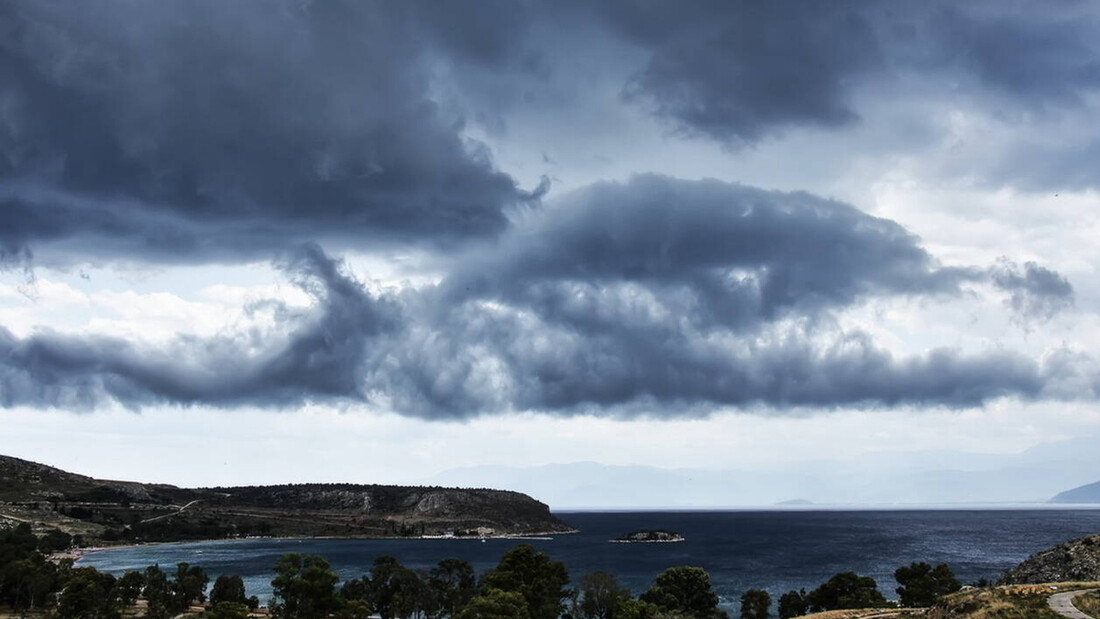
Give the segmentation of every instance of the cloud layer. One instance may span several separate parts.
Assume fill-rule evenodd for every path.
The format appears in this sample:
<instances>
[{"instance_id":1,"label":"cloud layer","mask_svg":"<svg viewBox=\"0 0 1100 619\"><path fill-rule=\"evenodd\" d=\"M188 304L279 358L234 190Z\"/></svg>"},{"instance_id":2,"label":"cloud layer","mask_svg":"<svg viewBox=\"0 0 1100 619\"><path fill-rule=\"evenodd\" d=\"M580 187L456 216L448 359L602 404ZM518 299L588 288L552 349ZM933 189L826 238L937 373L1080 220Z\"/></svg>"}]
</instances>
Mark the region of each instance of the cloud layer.
<instances>
[{"instance_id":1,"label":"cloud layer","mask_svg":"<svg viewBox=\"0 0 1100 619\"><path fill-rule=\"evenodd\" d=\"M277 320L271 329L177 338L168 345L43 329L22 338L0 324L0 404L89 408L111 400L135 407L156 404L291 407L310 402L358 402L432 419L512 411L601 412L611 415L700 415L720 407L979 406L995 398L1095 398L1097 388L1091 360L1055 353L1041 359L994 345L969 353L955 347L892 348L865 328L844 326L841 315L877 301L953 301L996 294L1015 320L1038 326L1073 306L1076 291L1066 276L1028 255L944 263L902 224L811 193L774 191L718 180L684 180L647 172L553 196L548 179L527 188L487 144L508 138L511 120L535 115L564 140L583 131L574 112L597 101L590 91L615 92L614 109L693 144L719 145L729 157L803 132L841 136L867 120L867 110L910 96L953 129L919 129L948 141L976 115L1022 132L963 161L958 174L984 184L1045 191L1051 186L1095 187L1096 136L1083 130L1077 152L1055 137L1037 141L1045 163L1036 166L1025 133L1089 114L1100 83L1097 14L1084 3L934 2L891 6L858 0L663 4L646 1L437 3L274 0L264 9L212 0L168 4L106 1L16 0L0 6L0 267L100 263L246 263L271 260L315 302L307 313L268 301ZM372 292L336 257L349 250L382 257L396 248L423 251L439 277L431 284ZM844 161L847 152L822 151L805 157ZM985 249L993 257L1013 250L999 245ZM523 169L529 179L550 171Z\"/></svg>"},{"instance_id":2,"label":"cloud layer","mask_svg":"<svg viewBox=\"0 0 1100 619\"><path fill-rule=\"evenodd\" d=\"M560 205L533 213L491 246L464 254L441 284L374 295L317 245L306 245L278 264L292 281L316 301L304 315L281 307L283 337L248 332L207 339L183 337L164 349L148 349L123 340L42 333L21 340L4 331L0 347L0 382L6 405L94 406L110 398L135 407L150 403L287 406L316 401L365 402L406 414L431 418L462 418L485 413L532 410L570 414L603 409L611 414L698 415L722 406L819 407L919 404L967 407L1002 396L1041 397L1070 370L1065 364L1044 364L1010 352L967 354L946 348L903 357L879 347L868 333L838 328L832 315L869 297L959 297L969 285L988 285L1007 292L1006 303L1022 314L1046 317L1072 300L1072 287L1057 274L1030 263L1022 270L1004 262L992 268L942 268L902 226L805 193L788 194L711 181L688 181L642 175L625 184L605 183L566 197ZM1056 397L1091 397L1086 383Z\"/></svg>"},{"instance_id":3,"label":"cloud layer","mask_svg":"<svg viewBox=\"0 0 1100 619\"><path fill-rule=\"evenodd\" d=\"M418 16L426 7L350 2L277 2L262 12L210 0L184 4L19 2L4 5L0 55L4 123L0 133L0 199L3 203L1 243L9 256L36 242L73 239L95 251L158 259L198 261L269 253L287 241L363 237L442 242L497 233L505 227L505 208L528 199L509 176L495 169L485 150L461 137L462 119L447 116L429 97L431 60L439 49L470 63L492 62L493 31L484 40L446 35L449 31Z\"/></svg>"}]
</instances>

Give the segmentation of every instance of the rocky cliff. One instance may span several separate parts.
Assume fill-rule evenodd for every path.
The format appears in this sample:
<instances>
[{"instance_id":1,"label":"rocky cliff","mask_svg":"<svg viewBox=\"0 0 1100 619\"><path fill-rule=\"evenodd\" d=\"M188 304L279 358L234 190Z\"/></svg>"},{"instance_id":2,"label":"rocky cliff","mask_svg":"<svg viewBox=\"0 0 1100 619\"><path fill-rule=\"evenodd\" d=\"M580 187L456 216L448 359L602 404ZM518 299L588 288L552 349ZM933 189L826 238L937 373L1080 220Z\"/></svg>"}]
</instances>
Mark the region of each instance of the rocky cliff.
<instances>
[{"instance_id":1,"label":"rocky cliff","mask_svg":"<svg viewBox=\"0 0 1100 619\"><path fill-rule=\"evenodd\" d=\"M1005 572L1001 579L1001 584L1015 584L1061 582L1083 582L1100 581L1100 534L1068 541L1050 549L1036 553L1017 566Z\"/></svg>"},{"instance_id":2,"label":"rocky cliff","mask_svg":"<svg viewBox=\"0 0 1100 619\"><path fill-rule=\"evenodd\" d=\"M0 520L33 522L41 528L57 528L97 541L154 541L251 536L324 536L379 537L453 534L459 536L500 536L571 531L570 527L550 514L548 506L520 493L500 490L344 484L310 484L186 489L170 486L94 479L25 460L0 456Z\"/></svg>"}]
</instances>

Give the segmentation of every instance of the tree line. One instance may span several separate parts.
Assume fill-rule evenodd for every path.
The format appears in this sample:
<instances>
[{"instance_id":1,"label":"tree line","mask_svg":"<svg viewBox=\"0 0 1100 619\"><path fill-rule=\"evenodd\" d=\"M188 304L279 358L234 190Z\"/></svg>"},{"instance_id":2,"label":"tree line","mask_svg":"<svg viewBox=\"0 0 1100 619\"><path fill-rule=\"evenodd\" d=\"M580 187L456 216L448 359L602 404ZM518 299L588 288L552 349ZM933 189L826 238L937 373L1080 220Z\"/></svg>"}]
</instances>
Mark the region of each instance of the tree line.
<instances>
[{"instance_id":1,"label":"tree line","mask_svg":"<svg viewBox=\"0 0 1100 619\"><path fill-rule=\"evenodd\" d=\"M525 543L506 551L498 565L478 576L468 561L446 558L430 569L411 569L390 556L380 557L359 577L344 581L321 555L285 554L273 566L272 595L267 610L274 619L571 619L727 619L705 569L689 566L671 567L658 574L651 586L637 597L606 571L584 575L573 588L565 565ZM242 578L231 575L219 576L206 596L210 579L202 568L182 562L167 572L156 565L117 577L86 567L74 568L72 560L50 561L45 555L69 547L65 534L50 534L38 539L26 524L0 532L0 603L22 614L46 611L59 619L118 619L139 600L148 619L170 619L200 604L206 619L244 619L261 604L255 596L247 597ZM890 606L872 578L842 571L811 591L791 591L778 598L777 616L784 619L825 610ZM930 606L941 596L961 588L948 567L914 563L895 571L901 606ZM754 588L741 597L741 616L745 619L769 618L773 600L766 591Z\"/></svg>"}]
</instances>

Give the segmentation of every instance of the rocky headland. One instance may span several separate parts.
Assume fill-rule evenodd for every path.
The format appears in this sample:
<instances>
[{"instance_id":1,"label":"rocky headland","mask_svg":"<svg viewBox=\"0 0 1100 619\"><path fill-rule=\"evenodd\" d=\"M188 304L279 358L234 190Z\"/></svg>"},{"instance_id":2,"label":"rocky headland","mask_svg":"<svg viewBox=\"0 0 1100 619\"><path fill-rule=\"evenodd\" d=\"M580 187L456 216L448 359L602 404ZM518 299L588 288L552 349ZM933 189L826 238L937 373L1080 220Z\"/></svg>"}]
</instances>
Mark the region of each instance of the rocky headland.
<instances>
[{"instance_id":1,"label":"rocky headland","mask_svg":"<svg viewBox=\"0 0 1100 619\"><path fill-rule=\"evenodd\" d=\"M1000 584L1016 584L1066 582L1085 582L1100 581L1100 534L1072 540L1033 555L1015 567L1004 573L1000 580Z\"/></svg>"},{"instance_id":2,"label":"rocky headland","mask_svg":"<svg viewBox=\"0 0 1100 619\"><path fill-rule=\"evenodd\" d=\"M55 529L79 536L87 543L120 543L265 536L292 537L410 537L428 535L452 535L460 537L511 536L569 532L573 529L552 515L547 505L521 493L504 490L350 484L306 484L201 488L181 488L169 485L95 479L20 459L0 456L0 526L28 521L41 531Z\"/></svg>"}]
</instances>

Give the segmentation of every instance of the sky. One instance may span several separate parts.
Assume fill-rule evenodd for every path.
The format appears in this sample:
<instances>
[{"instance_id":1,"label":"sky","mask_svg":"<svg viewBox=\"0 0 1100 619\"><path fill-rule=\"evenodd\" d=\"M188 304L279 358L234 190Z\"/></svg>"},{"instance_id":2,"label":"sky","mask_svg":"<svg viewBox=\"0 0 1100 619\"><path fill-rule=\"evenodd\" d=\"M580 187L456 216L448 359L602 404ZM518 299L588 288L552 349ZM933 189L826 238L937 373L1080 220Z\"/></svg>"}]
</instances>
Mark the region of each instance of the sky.
<instances>
[{"instance_id":1,"label":"sky","mask_svg":"<svg viewBox=\"0 0 1100 619\"><path fill-rule=\"evenodd\" d=\"M501 470L582 462L608 467L770 472L773 487L829 463L885 470L874 500L960 500L956 493L920 494L890 481L896 465L928 472L1100 435L1100 284L1100 123L1100 8L1084 1L838 2L484 0L474 3L277 0L265 3L14 0L0 4L0 452L96 476L195 485L324 481L415 483L480 466L487 486ZM1068 459L1048 475L1072 488L1092 463ZM740 504L773 499L749 492Z\"/></svg>"}]
</instances>

